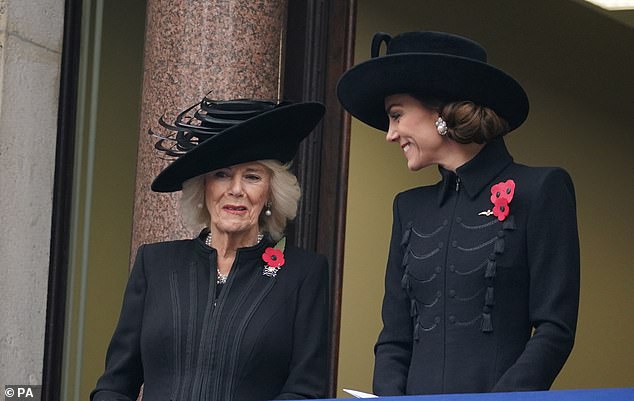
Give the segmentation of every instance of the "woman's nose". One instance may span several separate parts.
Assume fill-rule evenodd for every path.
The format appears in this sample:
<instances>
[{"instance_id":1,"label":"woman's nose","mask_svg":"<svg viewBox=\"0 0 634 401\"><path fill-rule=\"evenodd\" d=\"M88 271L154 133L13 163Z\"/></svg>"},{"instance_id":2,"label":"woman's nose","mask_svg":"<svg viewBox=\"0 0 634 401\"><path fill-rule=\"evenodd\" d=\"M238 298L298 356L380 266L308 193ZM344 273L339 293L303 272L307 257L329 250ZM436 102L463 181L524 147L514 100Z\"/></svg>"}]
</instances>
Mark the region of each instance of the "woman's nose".
<instances>
[{"instance_id":1,"label":"woman's nose","mask_svg":"<svg viewBox=\"0 0 634 401\"><path fill-rule=\"evenodd\" d=\"M395 126L393 122L391 121L389 125L388 130L386 136L386 141L391 142L397 141L398 139L398 133Z\"/></svg>"},{"instance_id":2,"label":"woman's nose","mask_svg":"<svg viewBox=\"0 0 634 401\"><path fill-rule=\"evenodd\" d=\"M237 197L240 197L244 195L241 178L237 176L239 175L235 175L232 178L230 189L230 194Z\"/></svg>"}]
</instances>

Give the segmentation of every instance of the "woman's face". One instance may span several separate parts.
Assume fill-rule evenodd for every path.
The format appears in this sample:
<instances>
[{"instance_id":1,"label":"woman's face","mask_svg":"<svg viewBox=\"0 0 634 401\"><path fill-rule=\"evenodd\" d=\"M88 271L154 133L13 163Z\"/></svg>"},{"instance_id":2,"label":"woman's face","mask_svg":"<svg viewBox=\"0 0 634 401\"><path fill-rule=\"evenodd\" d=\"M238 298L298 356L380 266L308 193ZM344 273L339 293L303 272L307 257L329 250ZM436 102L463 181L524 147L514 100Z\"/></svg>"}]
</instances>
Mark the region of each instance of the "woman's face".
<instances>
[{"instance_id":1,"label":"woman's face","mask_svg":"<svg viewBox=\"0 0 634 401\"><path fill-rule=\"evenodd\" d=\"M425 107L418 99L406 94L396 94L385 97L385 107L389 120L389 127L386 137L386 141L398 143L407 159L408 170L415 171L433 164L438 164L440 159L440 153L447 139L438 134L435 123L439 115L436 111Z\"/></svg>"},{"instance_id":2,"label":"woman's face","mask_svg":"<svg viewBox=\"0 0 634 401\"><path fill-rule=\"evenodd\" d=\"M205 203L211 217L211 228L221 233L236 234L257 234L259 230L258 219L269 195L271 173L265 166L257 162L250 162L220 169L207 173L205 177Z\"/></svg>"}]
</instances>

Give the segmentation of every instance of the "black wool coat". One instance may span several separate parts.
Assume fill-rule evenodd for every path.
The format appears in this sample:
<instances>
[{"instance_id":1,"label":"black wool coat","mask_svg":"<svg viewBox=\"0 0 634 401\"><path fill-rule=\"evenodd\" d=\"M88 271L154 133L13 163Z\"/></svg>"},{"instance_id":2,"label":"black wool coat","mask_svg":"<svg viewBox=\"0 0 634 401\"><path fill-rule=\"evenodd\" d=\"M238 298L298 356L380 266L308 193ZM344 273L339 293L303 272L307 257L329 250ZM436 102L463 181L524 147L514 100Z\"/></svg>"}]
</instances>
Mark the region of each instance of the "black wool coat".
<instances>
[{"instance_id":1,"label":"black wool coat","mask_svg":"<svg viewBox=\"0 0 634 401\"><path fill-rule=\"evenodd\" d=\"M204 232L196 239L151 244L140 247L126 289L120 318L107 352L105 371L91 394L92 401L136 400L140 386L144 383L144 400L195 400L216 401L321 398L326 397L327 377L328 272L326 258L288 245L284 253L285 262L275 277L263 276L264 262L261 257L267 247L275 245L267 236L256 246L239 249L227 282L217 295L216 276L216 251L204 245Z\"/></svg>"},{"instance_id":2,"label":"black wool coat","mask_svg":"<svg viewBox=\"0 0 634 401\"><path fill-rule=\"evenodd\" d=\"M374 392L379 395L388 395L540 390L548 389L571 352L575 335L579 296L579 251L574 188L569 175L561 168L534 168L514 163L505 146L503 139L499 138L486 146L472 159L454 173L441 168L442 180L435 185L417 188L398 194L394 202L394 218L387 270L382 315L384 325L375 348ZM491 186L512 179L516 186L507 217L502 221L486 212L493 208Z\"/></svg>"}]
</instances>

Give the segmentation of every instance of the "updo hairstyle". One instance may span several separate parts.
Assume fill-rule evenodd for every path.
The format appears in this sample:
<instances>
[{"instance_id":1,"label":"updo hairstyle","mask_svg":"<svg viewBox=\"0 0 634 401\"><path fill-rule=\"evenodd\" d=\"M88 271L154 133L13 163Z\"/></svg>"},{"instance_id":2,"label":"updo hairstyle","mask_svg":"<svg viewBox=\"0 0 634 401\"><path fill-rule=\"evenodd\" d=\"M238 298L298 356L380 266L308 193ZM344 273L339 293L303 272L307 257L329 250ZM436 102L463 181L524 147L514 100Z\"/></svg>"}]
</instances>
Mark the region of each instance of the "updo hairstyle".
<instances>
[{"instance_id":1,"label":"updo hairstyle","mask_svg":"<svg viewBox=\"0 0 634 401\"><path fill-rule=\"evenodd\" d=\"M495 138L504 135L509 132L509 127L508 123L490 108L484 106L480 106L470 101L461 101L444 103L436 99L427 99L416 96L413 96L417 99L426 107L437 111L446 123L448 128L447 137L461 144L476 143L481 144L490 142Z\"/></svg>"}]
</instances>

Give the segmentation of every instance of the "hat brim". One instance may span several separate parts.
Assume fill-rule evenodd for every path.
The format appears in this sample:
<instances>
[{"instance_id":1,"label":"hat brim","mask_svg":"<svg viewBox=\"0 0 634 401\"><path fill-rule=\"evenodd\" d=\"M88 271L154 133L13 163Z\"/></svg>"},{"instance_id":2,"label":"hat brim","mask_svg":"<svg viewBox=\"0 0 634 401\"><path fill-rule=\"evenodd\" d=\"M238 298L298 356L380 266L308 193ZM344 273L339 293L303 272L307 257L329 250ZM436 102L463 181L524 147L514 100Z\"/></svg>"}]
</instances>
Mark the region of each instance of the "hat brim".
<instances>
[{"instance_id":1,"label":"hat brim","mask_svg":"<svg viewBox=\"0 0 634 401\"><path fill-rule=\"evenodd\" d=\"M444 101L471 101L479 105L491 108L509 124L510 130L517 128L524 122L528 114L529 106L527 95L519 83L506 73L488 64L471 59L443 54L427 53L400 53L370 59L351 68L340 79L337 86L337 95L344 108L355 117L367 124L382 131L387 131L389 123L385 110L384 99L390 95L400 93L414 94L436 97Z\"/></svg>"},{"instance_id":2,"label":"hat brim","mask_svg":"<svg viewBox=\"0 0 634 401\"><path fill-rule=\"evenodd\" d=\"M285 163L291 161L296 154L299 144L314 128L323 116L325 110L323 104L310 102L287 105L275 108L227 129L200 144L173 162L156 176L150 188L156 192L172 192L181 190L183 182L189 179L208 172L233 165L254 161L272 159Z\"/></svg>"}]
</instances>

